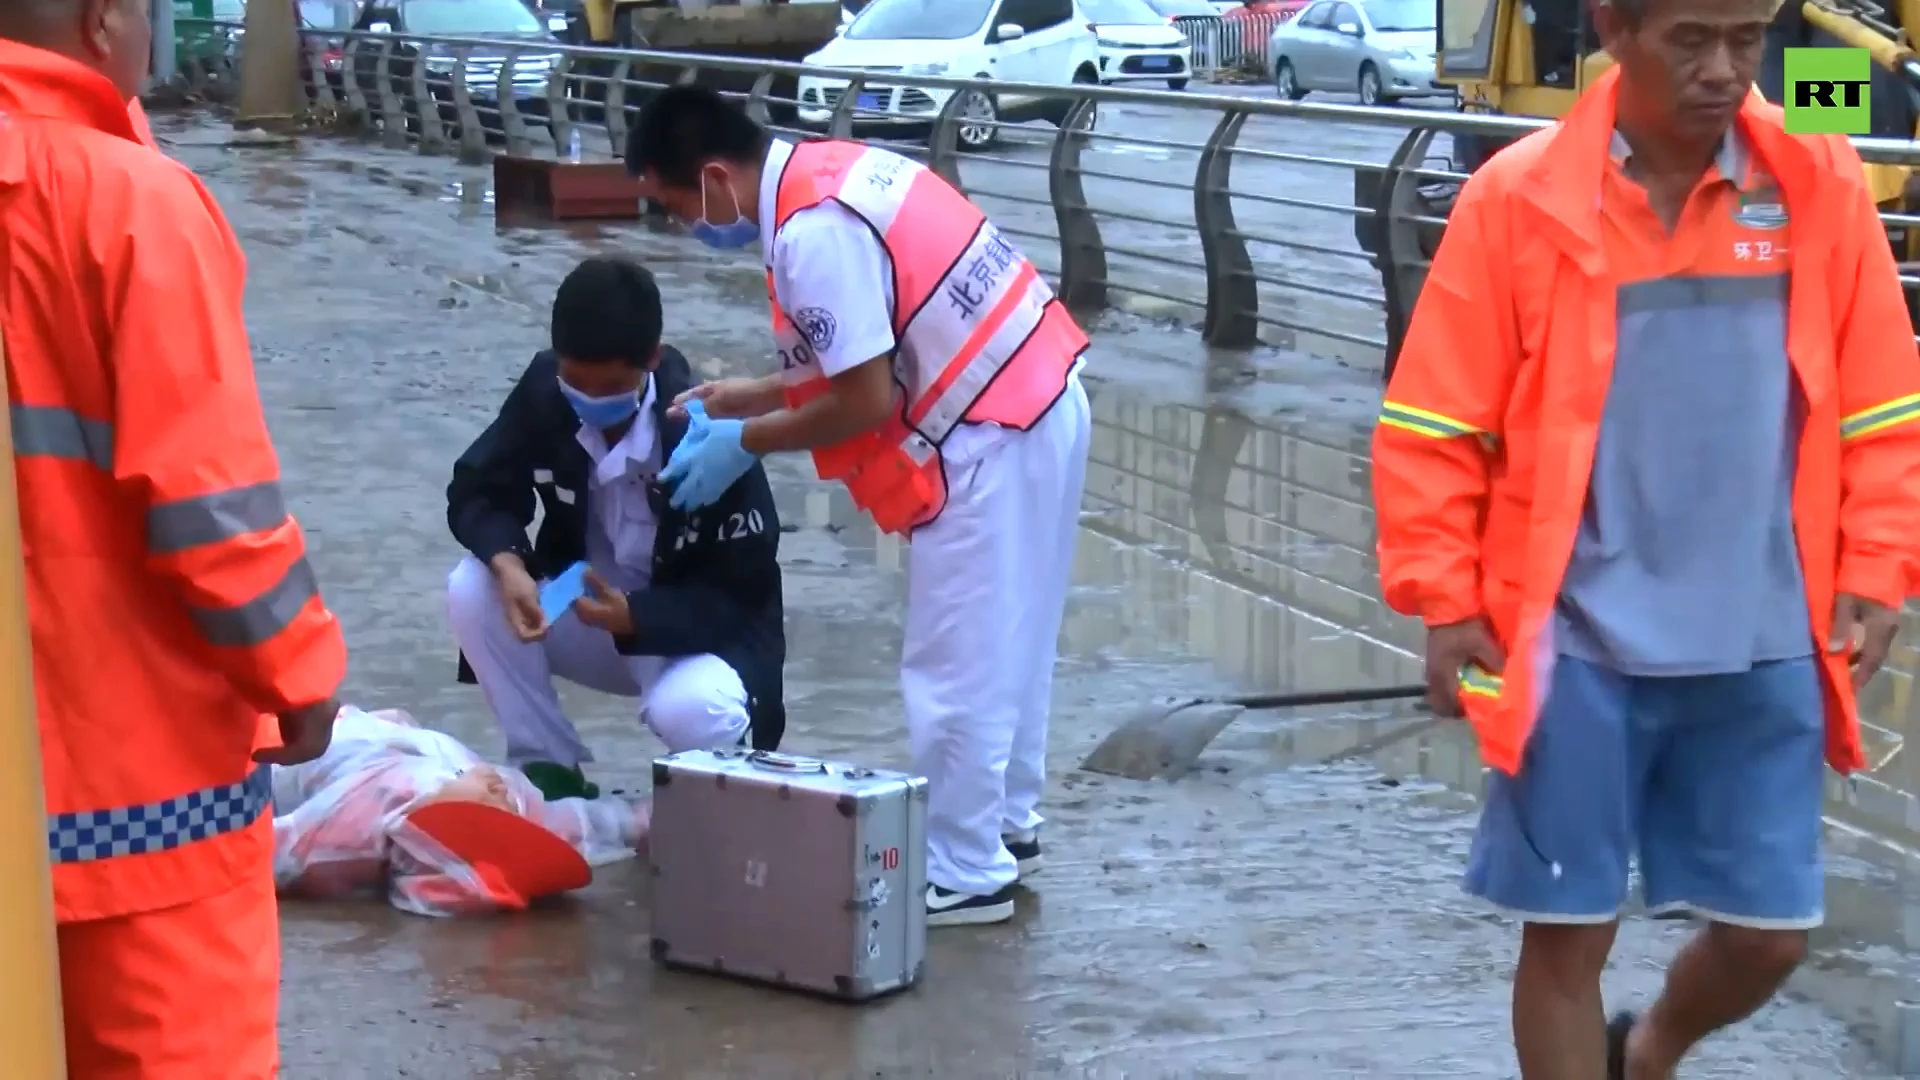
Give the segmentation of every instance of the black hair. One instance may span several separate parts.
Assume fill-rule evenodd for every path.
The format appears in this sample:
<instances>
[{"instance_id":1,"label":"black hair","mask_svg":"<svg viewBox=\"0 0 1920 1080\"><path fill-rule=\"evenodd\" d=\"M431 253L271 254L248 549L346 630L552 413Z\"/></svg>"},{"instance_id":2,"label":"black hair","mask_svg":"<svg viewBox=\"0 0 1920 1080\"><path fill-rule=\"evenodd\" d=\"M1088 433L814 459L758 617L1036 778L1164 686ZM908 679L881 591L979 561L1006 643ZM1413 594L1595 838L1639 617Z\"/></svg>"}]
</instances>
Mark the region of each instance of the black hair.
<instances>
[{"instance_id":1,"label":"black hair","mask_svg":"<svg viewBox=\"0 0 1920 1080\"><path fill-rule=\"evenodd\" d=\"M655 279L648 270L628 258L602 256L585 259L568 274L556 292L551 313L551 345L556 354L568 360L591 363L620 363L643 368L651 365L659 349L663 327L662 301Z\"/></svg>"},{"instance_id":2,"label":"black hair","mask_svg":"<svg viewBox=\"0 0 1920 1080\"><path fill-rule=\"evenodd\" d=\"M647 101L629 132L625 150L625 164L631 176L646 176L665 186L686 189L698 186L700 166L715 160L756 167L763 160L769 141L765 129L713 89L692 85L678 85L661 90Z\"/></svg>"}]
</instances>

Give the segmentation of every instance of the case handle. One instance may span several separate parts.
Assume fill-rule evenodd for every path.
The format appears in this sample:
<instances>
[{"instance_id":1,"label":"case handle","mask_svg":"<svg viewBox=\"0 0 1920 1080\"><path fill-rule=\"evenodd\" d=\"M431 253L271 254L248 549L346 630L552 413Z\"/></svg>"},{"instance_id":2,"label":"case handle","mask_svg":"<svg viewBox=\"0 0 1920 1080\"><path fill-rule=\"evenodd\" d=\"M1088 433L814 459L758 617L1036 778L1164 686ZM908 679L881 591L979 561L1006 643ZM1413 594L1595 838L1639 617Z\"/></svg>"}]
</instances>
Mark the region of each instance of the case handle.
<instances>
[{"instance_id":1,"label":"case handle","mask_svg":"<svg viewBox=\"0 0 1920 1080\"><path fill-rule=\"evenodd\" d=\"M824 774L829 771L826 764L816 760L801 758L770 751L755 751L747 756L747 761L754 766L775 771L798 773L813 773Z\"/></svg>"}]
</instances>

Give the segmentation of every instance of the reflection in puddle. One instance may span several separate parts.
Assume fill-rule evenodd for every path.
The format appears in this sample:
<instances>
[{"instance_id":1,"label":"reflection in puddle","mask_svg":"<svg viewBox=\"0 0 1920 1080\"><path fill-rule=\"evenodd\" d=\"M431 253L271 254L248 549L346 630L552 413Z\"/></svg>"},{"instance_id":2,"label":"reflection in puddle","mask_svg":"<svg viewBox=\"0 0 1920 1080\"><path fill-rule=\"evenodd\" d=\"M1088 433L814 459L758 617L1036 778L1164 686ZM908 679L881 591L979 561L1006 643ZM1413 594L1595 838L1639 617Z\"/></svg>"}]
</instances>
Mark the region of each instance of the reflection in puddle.
<instances>
[{"instance_id":1,"label":"reflection in puddle","mask_svg":"<svg viewBox=\"0 0 1920 1080\"><path fill-rule=\"evenodd\" d=\"M491 184L486 182L468 182L456 180L445 184L438 201L444 202L490 206L494 205L494 194Z\"/></svg>"}]
</instances>

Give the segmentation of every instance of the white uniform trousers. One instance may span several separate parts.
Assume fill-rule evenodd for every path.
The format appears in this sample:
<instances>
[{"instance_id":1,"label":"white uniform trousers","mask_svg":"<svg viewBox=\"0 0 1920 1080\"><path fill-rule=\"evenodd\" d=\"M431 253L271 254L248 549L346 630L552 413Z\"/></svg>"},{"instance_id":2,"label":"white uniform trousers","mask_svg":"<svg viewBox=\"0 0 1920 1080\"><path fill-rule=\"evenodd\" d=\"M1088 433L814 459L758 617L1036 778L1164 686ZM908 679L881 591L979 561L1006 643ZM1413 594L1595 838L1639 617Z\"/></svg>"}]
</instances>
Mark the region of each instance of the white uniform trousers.
<instances>
[{"instance_id":1,"label":"white uniform trousers","mask_svg":"<svg viewBox=\"0 0 1920 1080\"><path fill-rule=\"evenodd\" d=\"M728 663L710 654L671 658L620 655L608 633L581 623L570 611L554 622L543 641L522 643L509 627L492 573L476 559L467 556L453 569L448 582L449 619L453 634L505 736L508 761L515 766L540 761L572 767L594 759L563 710L553 680L555 676L605 693L641 699L641 718L665 744L668 752L733 746L748 729L747 694L737 673Z\"/></svg>"},{"instance_id":2,"label":"white uniform trousers","mask_svg":"<svg viewBox=\"0 0 1920 1080\"><path fill-rule=\"evenodd\" d=\"M948 467L949 499L939 518L911 535L901 678L913 767L929 779L929 881L943 888L974 895L988 895L1016 880L1016 862L1001 837L1034 829L1043 821L1036 808L1043 792L1053 669L1071 574L1090 438L1091 410L1077 374L1059 401L1030 431L994 438L976 459Z\"/></svg>"}]
</instances>

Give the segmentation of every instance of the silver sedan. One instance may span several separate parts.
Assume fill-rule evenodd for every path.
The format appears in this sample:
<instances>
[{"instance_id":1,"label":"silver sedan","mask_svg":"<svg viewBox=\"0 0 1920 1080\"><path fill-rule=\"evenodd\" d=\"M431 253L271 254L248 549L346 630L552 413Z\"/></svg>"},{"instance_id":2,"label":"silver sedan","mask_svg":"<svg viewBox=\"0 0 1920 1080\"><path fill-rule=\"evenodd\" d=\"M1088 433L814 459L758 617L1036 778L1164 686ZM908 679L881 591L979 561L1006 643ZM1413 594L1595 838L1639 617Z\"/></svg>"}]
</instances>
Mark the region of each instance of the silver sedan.
<instances>
[{"instance_id":1,"label":"silver sedan","mask_svg":"<svg viewBox=\"0 0 1920 1080\"><path fill-rule=\"evenodd\" d=\"M1382 105L1404 98L1453 95L1453 89L1437 81L1435 64L1436 40L1435 0L1318 0L1292 20L1281 24L1270 36L1268 51L1269 70L1279 95L1295 101L1314 91L1339 91L1357 93L1363 105Z\"/></svg>"}]
</instances>

